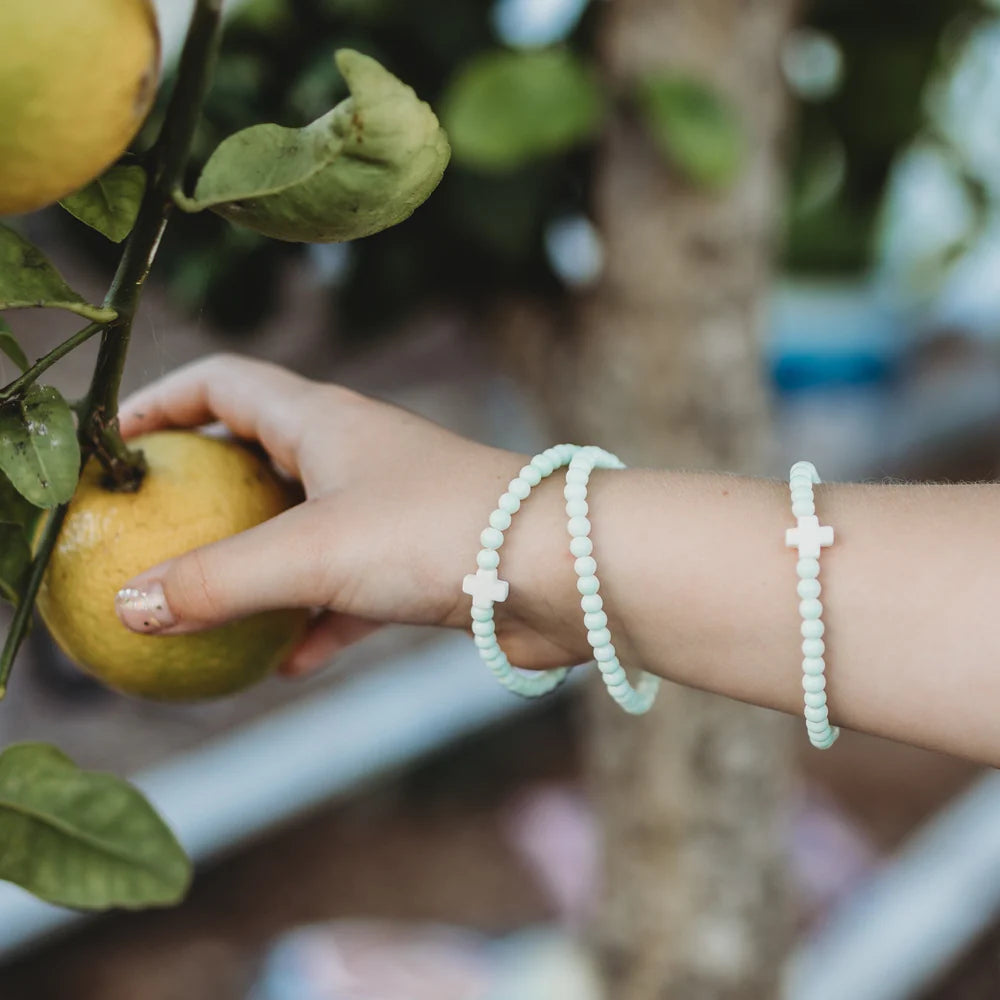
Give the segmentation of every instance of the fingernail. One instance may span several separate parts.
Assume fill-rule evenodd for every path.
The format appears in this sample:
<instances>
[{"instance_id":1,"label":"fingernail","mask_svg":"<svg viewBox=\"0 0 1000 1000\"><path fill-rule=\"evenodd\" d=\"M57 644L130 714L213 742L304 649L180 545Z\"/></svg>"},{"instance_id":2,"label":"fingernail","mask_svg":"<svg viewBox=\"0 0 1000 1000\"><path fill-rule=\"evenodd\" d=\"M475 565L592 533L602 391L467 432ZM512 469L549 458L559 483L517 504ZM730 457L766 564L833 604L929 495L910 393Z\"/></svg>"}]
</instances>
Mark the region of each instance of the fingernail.
<instances>
[{"instance_id":1,"label":"fingernail","mask_svg":"<svg viewBox=\"0 0 1000 1000\"><path fill-rule=\"evenodd\" d=\"M115 598L115 605L118 616L127 627L135 632L153 633L171 626L176 623L167 603L162 586L159 582L151 581L142 588L127 587L118 591Z\"/></svg>"}]
</instances>

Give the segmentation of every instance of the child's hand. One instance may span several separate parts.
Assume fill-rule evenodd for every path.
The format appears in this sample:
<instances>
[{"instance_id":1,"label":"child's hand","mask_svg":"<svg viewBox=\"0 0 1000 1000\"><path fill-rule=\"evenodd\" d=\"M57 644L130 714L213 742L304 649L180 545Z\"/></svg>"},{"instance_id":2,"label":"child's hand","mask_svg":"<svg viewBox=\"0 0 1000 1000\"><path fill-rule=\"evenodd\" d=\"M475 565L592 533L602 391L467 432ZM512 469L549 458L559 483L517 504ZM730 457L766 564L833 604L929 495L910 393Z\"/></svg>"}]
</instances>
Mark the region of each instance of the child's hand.
<instances>
[{"instance_id":1,"label":"child's hand","mask_svg":"<svg viewBox=\"0 0 1000 1000\"><path fill-rule=\"evenodd\" d=\"M199 630L270 608L315 607L323 611L283 670L301 674L324 664L337 651L389 621L469 627L469 598L461 592L463 575L474 572L480 534L500 494L525 462L525 457L474 443L412 414L334 385L315 383L273 365L229 355L211 357L181 369L135 394L123 406L119 417L125 437L169 427L191 427L220 421L237 437L259 441L279 468L303 482L306 501L253 529L156 566L121 586L144 590L157 581L162 585L172 624L159 630L166 634ZM511 581L511 599L497 606L498 635L513 663L538 669L586 660L588 651L571 648L580 630L575 618L567 622L568 641L558 639L559 614L553 614L557 591L575 608L572 571L567 572L560 490L541 485L518 517L502 551L502 576ZM142 629L142 616L119 609L125 624ZM561 579L554 587L547 579L555 574Z\"/></svg>"}]
</instances>

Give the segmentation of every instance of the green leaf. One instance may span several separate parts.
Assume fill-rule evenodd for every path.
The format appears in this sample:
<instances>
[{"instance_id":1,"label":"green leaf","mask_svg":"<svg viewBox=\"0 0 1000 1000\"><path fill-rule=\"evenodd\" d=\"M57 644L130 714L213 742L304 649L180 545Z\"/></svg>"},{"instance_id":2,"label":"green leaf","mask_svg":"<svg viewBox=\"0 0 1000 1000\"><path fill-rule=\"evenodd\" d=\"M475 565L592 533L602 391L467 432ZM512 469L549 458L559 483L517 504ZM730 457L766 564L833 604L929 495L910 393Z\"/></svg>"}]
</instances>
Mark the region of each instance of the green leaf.
<instances>
[{"instance_id":1,"label":"green leaf","mask_svg":"<svg viewBox=\"0 0 1000 1000\"><path fill-rule=\"evenodd\" d=\"M60 205L76 218L101 233L113 242L120 243L132 231L146 186L146 173L142 166L134 165L114 165L102 175L80 190L60 200Z\"/></svg>"},{"instance_id":2,"label":"green leaf","mask_svg":"<svg viewBox=\"0 0 1000 1000\"><path fill-rule=\"evenodd\" d=\"M746 153L745 135L736 112L724 98L706 84L698 80L680 76L650 75L638 80L636 94L638 107L651 136L670 163L696 184L712 189L723 189L732 183L742 167Z\"/></svg>"},{"instance_id":3,"label":"green leaf","mask_svg":"<svg viewBox=\"0 0 1000 1000\"><path fill-rule=\"evenodd\" d=\"M23 372L29 365L28 360L24 352L7 323L0 317L0 350Z\"/></svg>"},{"instance_id":4,"label":"green leaf","mask_svg":"<svg viewBox=\"0 0 1000 1000\"><path fill-rule=\"evenodd\" d=\"M0 310L11 308L45 307L66 309L93 321L102 322L115 319L116 311L91 305L69 287L58 272L41 251L10 228L0 224Z\"/></svg>"},{"instance_id":5,"label":"green leaf","mask_svg":"<svg viewBox=\"0 0 1000 1000\"><path fill-rule=\"evenodd\" d=\"M39 507L50 508L68 501L73 495L79 474L80 456L72 412L55 387L31 385L23 397L10 400L0 406L0 467L20 493L29 501Z\"/></svg>"},{"instance_id":6,"label":"green leaf","mask_svg":"<svg viewBox=\"0 0 1000 1000\"><path fill-rule=\"evenodd\" d=\"M442 118L450 138L456 162L485 171L504 172L516 169L533 160L562 153L595 135L601 126L605 109L605 95L594 72L570 51L562 48L538 51L497 51L476 56L463 67L450 85L442 102Z\"/></svg>"},{"instance_id":7,"label":"green leaf","mask_svg":"<svg viewBox=\"0 0 1000 1000\"><path fill-rule=\"evenodd\" d=\"M21 886L42 899L63 906L96 910L120 907L131 909L175 904L182 899L190 882L190 863L169 828L135 787L111 774L82 771L56 747L38 742L13 745L0 754L0 877Z\"/></svg>"},{"instance_id":8,"label":"green leaf","mask_svg":"<svg viewBox=\"0 0 1000 1000\"><path fill-rule=\"evenodd\" d=\"M198 181L193 200L181 199L182 206L191 211L209 208L233 222L280 240L326 242L350 240L375 233L407 218L430 194L439 183L450 154L447 139L432 110L413 91L371 58L349 49L336 53L337 64L352 95L315 122L299 130L271 124L254 126L227 138L213 153Z\"/></svg>"},{"instance_id":9,"label":"green leaf","mask_svg":"<svg viewBox=\"0 0 1000 1000\"><path fill-rule=\"evenodd\" d=\"M0 523L0 597L15 605L19 603L31 564L32 558L29 542L22 527L18 524Z\"/></svg>"}]
</instances>

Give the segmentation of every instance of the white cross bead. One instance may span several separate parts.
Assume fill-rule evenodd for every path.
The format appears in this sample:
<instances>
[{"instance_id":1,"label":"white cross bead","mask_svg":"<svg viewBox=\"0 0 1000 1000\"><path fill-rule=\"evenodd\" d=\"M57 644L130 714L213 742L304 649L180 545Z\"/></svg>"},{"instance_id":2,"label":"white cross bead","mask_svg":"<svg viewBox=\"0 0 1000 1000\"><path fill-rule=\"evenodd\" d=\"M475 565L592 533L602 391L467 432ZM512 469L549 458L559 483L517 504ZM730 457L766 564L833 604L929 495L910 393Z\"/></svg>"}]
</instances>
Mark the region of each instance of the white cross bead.
<instances>
[{"instance_id":1,"label":"white cross bead","mask_svg":"<svg viewBox=\"0 0 1000 1000\"><path fill-rule=\"evenodd\" d=\"M819 558L821 547L828 547L832 545L834 540L834 532L832 526L820 526L817 515L799 517L797 526L786 530L786 546L798 548L799 558Z\"/></svg>"},{"instance_id":2,"label":"white cross bead","mask_svg":"<svg viewBox=\"0 0 1000 1000\"><path fill-rule=\"evenodd\" d=\"M473 607L488 608L494 603L506 600L509 592L509 583L498 579L497 569L479 568L476 573L466 575L463 580L463 592L473 597Z\"/></svg>"}]
</instances>

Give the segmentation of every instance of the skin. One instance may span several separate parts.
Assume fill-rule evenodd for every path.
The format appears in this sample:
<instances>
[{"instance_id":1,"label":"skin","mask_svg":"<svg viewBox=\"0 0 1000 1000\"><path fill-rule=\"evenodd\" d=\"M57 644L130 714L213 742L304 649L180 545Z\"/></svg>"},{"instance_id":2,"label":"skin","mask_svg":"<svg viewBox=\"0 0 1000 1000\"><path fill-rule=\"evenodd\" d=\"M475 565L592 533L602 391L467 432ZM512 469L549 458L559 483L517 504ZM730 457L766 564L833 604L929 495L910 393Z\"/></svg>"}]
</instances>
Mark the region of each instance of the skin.
<instances>
[{"instance_id":1,"label":"skin","mask_svg":"<svg viewBox=\"0 0 1000 1000\"><path fill-rule=\"evenodd\" d=\"M166 427L194 427L220 420L236 436L260 441L278 467L303 482L306 502L253 529L153 568L122 585L143 590L160 583L174 621L169 634L203 629L267 608L302 606L320 609L309 633L282 669L287 675L307 674L386 622L469 627L469 598L461 592L462 576L474 570L480 534L499 495L529 457L477 444L405 411L334 385L314 383L275 366L238 357L215 356L179 370L130 397L119 414L126 437ZM820 522L835 526L836 542L821 555L830 722L1000 767L1000 673L993 660L1000 635L995 568L1000 559L996 487L991 485L824 484L815 489ZM622 661L681 683L790 713L802 713L801 660L794 551L784 546L784 530L793 525L786 483L745 477L642 469L593 473L589 501L605 611ZM512 663L541 670L590 659L568 547L560 474L538 485L516 515L501 552L501 578L510 581L510 598L496 607L497 635Z\"/></svg>"}]
</instances>

